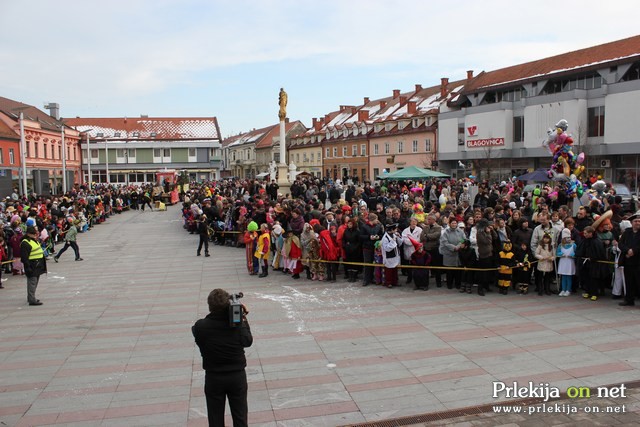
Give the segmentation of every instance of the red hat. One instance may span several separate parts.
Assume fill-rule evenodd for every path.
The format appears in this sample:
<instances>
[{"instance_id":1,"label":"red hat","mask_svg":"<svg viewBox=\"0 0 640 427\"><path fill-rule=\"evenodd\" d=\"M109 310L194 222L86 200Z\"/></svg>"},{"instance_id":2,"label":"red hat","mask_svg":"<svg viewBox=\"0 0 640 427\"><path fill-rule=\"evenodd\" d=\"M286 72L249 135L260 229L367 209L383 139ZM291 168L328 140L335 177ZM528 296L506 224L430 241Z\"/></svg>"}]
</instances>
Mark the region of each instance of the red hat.
<instances>
[{"instance_id":1,"label":"red hat","mask_svg":"<svg viewBox=\"0 0 640 427\"><path fill-rule=\"evenodd\" d=\"M351 212L352 210L352 208L351 207L347 205L343 205L341 208L343 212Z\"/></svg>"},{"instance_id":2,"label":"red hat","mask_svg":"<svg viewBox=\"0 0 640 427\"><path fill-rule=\"evenodd\" d=\"M418 250L422 248L423 246L423 244L413 238L409 236L409 239L412 244L413 245L415 250Z\"/></svg>"},{"instance_id":3,"label":"red hat","mask_svg":"<svg viewBox=\"0 0 640 427\"><path fill-rule=\"evenodd\" d=\"M313 226L312 227L316 225L316 224L320 225L320 221L319 220L314 218L309 221L309 225Z\"/></svg>"}]
</instances>

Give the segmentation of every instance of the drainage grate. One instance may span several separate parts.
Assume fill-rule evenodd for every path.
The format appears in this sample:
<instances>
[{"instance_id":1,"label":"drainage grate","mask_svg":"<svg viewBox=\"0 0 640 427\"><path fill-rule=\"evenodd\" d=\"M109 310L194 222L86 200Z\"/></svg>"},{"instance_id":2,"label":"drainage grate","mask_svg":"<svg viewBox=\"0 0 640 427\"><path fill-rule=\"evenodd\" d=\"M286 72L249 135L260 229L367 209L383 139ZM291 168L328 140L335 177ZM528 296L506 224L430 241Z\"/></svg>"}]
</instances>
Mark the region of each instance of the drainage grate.
<instances>
[{"instance_id":1,"label":"drainage grate","mask_svg":"<svg viewBox=\"0 0 640 427\"><path fill-rule=\"evenodd\" d=\"M412 416L403 417L385 420L346 425L341 427L397 427L443 420L491 412L496 403L489 404L481 405L436 412ZM529 406L544 403L544 398L524 398L526 399L508 400L509 406ZM627 382L624 383L627 389L633 389L640 388L640 379L639 381ZM563 393L559 398L549 399L547 402L563 400L567 398L566 393ZM621 384L613 384L604 387L611 387L618 386ZM501 400L500 404L506 403Z\"/></svg>"}]
</instances>

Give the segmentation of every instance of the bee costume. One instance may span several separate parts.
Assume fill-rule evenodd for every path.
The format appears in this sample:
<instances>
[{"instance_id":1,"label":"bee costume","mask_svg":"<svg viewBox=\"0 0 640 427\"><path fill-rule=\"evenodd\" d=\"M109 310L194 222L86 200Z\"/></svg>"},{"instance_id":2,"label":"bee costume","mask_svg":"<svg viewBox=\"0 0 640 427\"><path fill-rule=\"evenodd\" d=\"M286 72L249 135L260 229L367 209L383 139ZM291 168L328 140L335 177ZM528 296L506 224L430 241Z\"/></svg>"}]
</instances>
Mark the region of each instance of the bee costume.
<instances>
[{"instance_id":1,"label":"bee costume","mask_svg":"<svg viewBox=\"0 0 640 427\"><path fill-rule=\"evenodd\" d=\"M511 284L513 269L512 269L516 264L515 256L512 250L512 243L507 239L503 244L503 250L499 254L498 284L499 290L500 293L506 295Z\"/></svg>"}]
</instances>

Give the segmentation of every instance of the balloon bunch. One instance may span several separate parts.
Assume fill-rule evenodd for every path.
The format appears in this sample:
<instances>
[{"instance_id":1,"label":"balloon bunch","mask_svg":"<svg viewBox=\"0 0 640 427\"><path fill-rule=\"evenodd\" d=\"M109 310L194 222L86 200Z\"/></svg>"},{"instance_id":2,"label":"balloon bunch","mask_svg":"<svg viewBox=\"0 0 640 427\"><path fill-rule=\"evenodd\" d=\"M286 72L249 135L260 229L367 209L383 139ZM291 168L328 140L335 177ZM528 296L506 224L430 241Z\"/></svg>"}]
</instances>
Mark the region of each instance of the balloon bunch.
<instances>
[{"instance_id":1,"label":"balloon bunch","mask_svg":"<svg viewBox=\"0 0 640 427\"><path fill-rule=\"evenodd\" d=\"M585 185L580 182L579 177L584 170L583 163L585 159L584 153L574 154L572 150L573 146L573 138L566 132L568 128L568 123L564 118L554 126L555 130L549 128L547 139L543 140L543 145L553 157L552 165L548 172L549 179L567 180L565 187L567 196L572 197L581 197L585 190Z\"/></svg>"}]
</instances>

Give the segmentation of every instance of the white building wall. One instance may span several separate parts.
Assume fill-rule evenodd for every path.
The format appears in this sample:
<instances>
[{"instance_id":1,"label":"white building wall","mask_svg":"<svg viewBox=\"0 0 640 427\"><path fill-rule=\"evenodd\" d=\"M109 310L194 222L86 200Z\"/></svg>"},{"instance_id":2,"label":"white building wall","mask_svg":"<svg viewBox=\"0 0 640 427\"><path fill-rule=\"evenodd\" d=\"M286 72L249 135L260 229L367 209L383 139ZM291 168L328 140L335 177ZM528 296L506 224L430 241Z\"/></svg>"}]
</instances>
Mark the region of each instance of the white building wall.
<instances>
[{"instance_id":1,"label":"white building wall","mask_svg":"<svg viewBox=\"0 0 640 427\"><path fill-rule=\"evenodd\" d=\"M605 99L605 137L604 139L606 144L619 143L636 143L640 141L640 125L638 121L639 116L638 109L640 105L640 91L634 91L623 93L607 95Z\"/></svg>"},{"instance_id":2,"label":"white building wall","mask_svg":"<svg viewBox=\"0 0 640 427\"><path fill-rule=\"evenodd\" d=\"M454 153L458 152L458 118L451 118L453 119L439 120L438 123L438 140L437 149L439 153Z\"/></svg>"},{"instance_id":3,"label":"white building wall","mask_svg":"<svg viewBox=\"0 0 640 427\"><path fill-rule=\"evenodd\" d=\"M568 133L573 135L576 141L579 130L583 133L583 137L586 137L587 116L587 103L586 99L576 99L568 101L540 104L529 106L524 109L525 124L525 139L524 144L525 148L539 148L547 137L547 130L554 127L555 124L562 119L567 119L569 126Z\"/></svg>"},{"instance_id":4,"label":"white building wall","mask_svg":"<svg viewBox=\"0 0 640 427\"><path fill-rule=\"evenodd\" d=\"M467 141L479 139L498 138L504 138L505 145L496 147L498 149L511 149L513 144L513 110L499 110L484 113L472 114L468 114L465 118L465 151L472 151L480 150L483 148L468 148ZM467 128L472 126L478 127L474 136L469 135Z\"/></svg>"}]
</instances>

